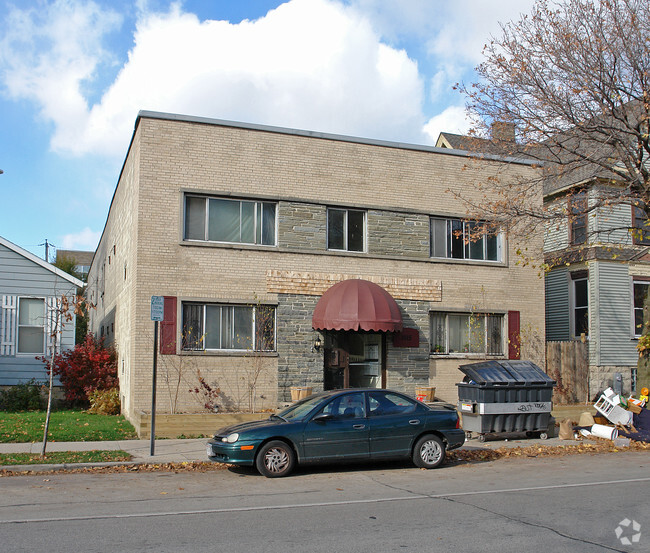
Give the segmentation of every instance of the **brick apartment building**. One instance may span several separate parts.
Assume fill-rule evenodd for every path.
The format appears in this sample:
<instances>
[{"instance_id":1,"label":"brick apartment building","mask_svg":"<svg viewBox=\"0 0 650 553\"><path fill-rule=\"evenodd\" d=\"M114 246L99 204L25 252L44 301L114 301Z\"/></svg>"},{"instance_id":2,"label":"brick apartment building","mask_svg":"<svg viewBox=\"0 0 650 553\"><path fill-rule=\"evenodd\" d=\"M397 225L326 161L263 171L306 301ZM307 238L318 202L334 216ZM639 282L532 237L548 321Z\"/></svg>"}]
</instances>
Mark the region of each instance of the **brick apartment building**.
<instances>
[{"instance_id":1,"label":"brick apartment building","mask_svg":"<svg viewBox=\"0 0 650 553\"><path fill-rule=\"evenodd\" d=\"M490 234L474 242L463 239L475 223L463 221L465 210L453 193L470 189L490 175L514 175L535 170L530 164L490 156L472 157L467 152L162 113L140 112L88 279L88 298L98 306L91 313L90 328L117 346L123 410L127 416L150 409L153 335L150 307L151 296L165 296L165 320L161 325L158 388L159 410L189 412L203 409L199 374L212 387L219 387L219 409L271 409L290 399L291 386L309 386L316 390L348 386L379 386L413 393L418 385L436 386L438 399L457 401L456 383L463 378L458 365L488 358L522 357L544 364L544 284L535 268L516 264L516 253L504 234ZM528 247L541 252L542 236Z\"/></svg>"}]
</instances>

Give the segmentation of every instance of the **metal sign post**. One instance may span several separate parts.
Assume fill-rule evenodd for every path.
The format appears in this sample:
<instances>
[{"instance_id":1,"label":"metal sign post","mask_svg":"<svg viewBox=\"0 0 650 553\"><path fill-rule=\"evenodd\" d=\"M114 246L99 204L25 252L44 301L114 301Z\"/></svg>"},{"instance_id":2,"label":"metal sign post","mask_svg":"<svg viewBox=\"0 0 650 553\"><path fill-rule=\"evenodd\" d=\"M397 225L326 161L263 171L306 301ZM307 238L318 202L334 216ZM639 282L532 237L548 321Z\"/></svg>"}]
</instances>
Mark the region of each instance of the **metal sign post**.
<instances>
[{"instance_id":1,"label":"metal sign post","mask_svg":"<svg viewBox=\"0 0 650 553\"><path fill-rule=\"evenodd\" d=\"M159 322L164 320L164 296L151 296L151 320L154 321L154 336L153 355L152 388L151 426L150 449L150 455L154 457L155 451L155 423L156 401L157 367L158 334Z\"/></svg>"}]
</instances>

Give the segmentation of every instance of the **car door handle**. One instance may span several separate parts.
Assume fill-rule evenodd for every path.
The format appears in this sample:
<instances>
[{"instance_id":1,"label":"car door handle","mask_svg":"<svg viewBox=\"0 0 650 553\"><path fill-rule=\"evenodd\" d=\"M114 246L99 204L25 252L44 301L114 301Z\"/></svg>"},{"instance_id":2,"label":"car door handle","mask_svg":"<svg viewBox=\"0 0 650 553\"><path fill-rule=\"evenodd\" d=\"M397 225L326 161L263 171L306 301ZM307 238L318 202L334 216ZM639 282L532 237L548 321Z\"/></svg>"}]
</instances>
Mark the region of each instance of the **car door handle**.
<instances>
[{"instance_id":1,"label":"car door handle","mask_svg":"<svg viewBox=\"0 0 650 553\"><path fill-rule=\"evenodd\" d=\"M365 425L363 424L357 424L352 426L354 427L352 428L357 429L364 429L365 427Z\"/></svg>"},{"instance_id":2,"label":"car door handle","mask_svg":"<svg viewBox=\"0 0 650 553\"><path fill-rule=\"evenodd\" d=\"M409 424L413 425L417 425L420 424L420 420L416 419L413 419L409 421Z\"/></svg>"}]
</instances>

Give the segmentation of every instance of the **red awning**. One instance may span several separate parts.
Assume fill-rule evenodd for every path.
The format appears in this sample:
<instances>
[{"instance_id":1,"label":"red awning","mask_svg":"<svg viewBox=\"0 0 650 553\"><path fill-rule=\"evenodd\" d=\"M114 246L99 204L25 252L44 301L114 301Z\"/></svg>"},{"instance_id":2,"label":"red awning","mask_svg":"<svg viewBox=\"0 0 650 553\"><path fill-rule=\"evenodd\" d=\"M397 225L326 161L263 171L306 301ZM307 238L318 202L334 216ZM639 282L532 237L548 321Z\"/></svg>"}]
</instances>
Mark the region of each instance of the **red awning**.
<instances>
[{"instance_id":1,"label":"red awning","mask_svg":"<svg viewBox=\"0 0 650 553\"><path fill-rule=\"evenodd\" d=\"M353 279L339 282L327 290L322 296L315 308L312 319L313 328L319 330L348 330L387 331L398 332L402 330L402 318L400 310L393 297L383 288L372 282L359 279Z\"/></svg>"}]
</instances>

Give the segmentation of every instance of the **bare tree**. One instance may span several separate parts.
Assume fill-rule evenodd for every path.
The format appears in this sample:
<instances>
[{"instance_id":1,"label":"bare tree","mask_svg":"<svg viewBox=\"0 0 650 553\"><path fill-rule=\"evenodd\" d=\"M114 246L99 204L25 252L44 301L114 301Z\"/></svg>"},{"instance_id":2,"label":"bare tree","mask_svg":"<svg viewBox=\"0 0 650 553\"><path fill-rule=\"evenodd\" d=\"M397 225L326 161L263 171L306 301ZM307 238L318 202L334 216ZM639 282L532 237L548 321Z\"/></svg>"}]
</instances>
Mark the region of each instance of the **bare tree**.
<instances>
[{"instance_id":1,"label":"bare tree","mask_svg":"<svg viewBox=\"0 0 650 553\"><path fill-rule=\"evenodd\" d=\"M650 138L649 131L650 105L650 4L645 0L538 0L529 16L501 25L501 35L484 47L485 61L476 68L481 80L470 86L458 85L468 98L468 110L473 122L474 147L479 150L532 159L541 163L537 176L523 178L516 182L494 178L482 185L486 193L464 198L473 216L490 218L497 225L527 234L541 230L545 224L621 204L636 206L647 212L650 208ZM596 200L571 209L547 201L542 207L534 197L590 180L607 184ZM485 140L495 128L495 123L510 131L510 136L501 132L487 149Z\"/></svg>"}]
</instances>

